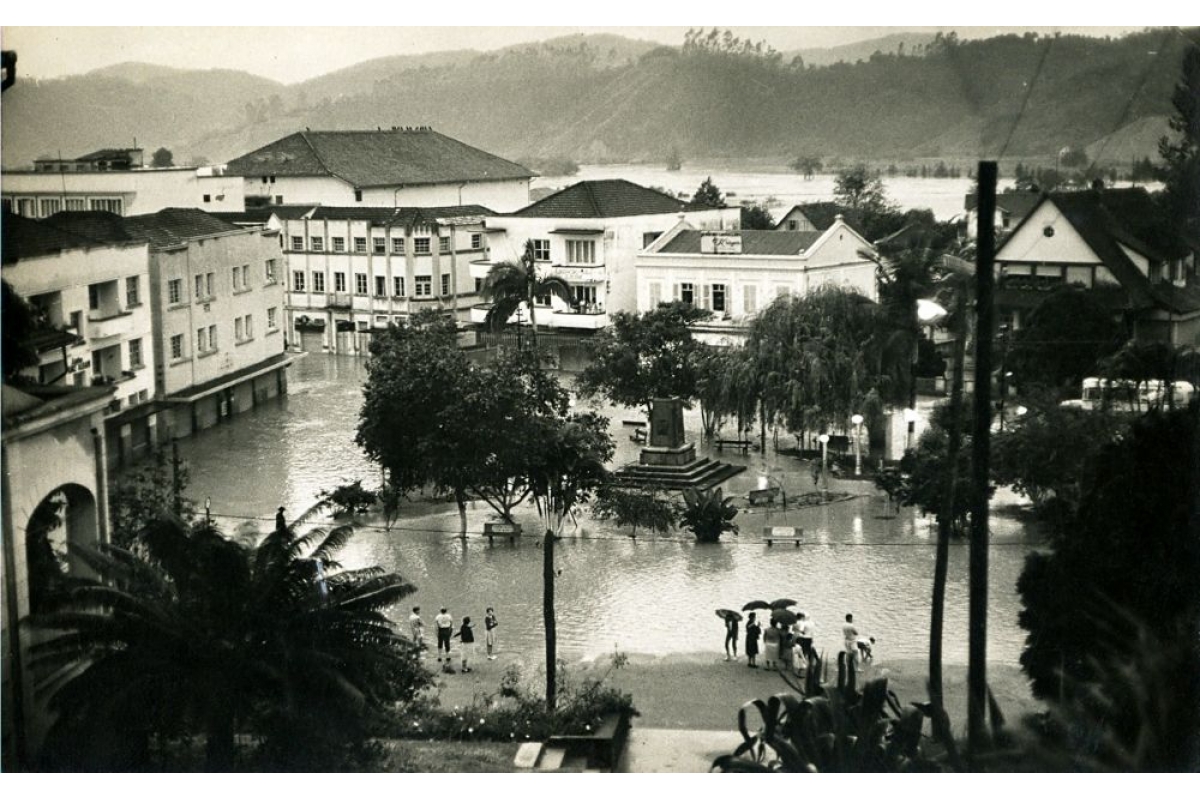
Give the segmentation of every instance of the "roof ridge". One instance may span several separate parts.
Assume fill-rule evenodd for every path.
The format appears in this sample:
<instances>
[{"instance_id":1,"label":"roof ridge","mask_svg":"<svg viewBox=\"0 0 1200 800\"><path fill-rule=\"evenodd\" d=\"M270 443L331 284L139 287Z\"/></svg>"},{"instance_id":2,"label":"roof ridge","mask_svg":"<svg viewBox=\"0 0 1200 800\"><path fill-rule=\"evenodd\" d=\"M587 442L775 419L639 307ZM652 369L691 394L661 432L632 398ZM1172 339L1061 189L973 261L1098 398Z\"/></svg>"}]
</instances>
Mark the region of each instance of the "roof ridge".
<instances>
[{"instance_id":1,"label":"roof ridge","mask_svg":"<svg viewBox=\"0 0 1200 800\"><path fill-rule=\"evenodd\" d=\"M323 169L330 175L344 181L349 184L354 185L352 181L348 180L329 167L325 160L310 139L308 135L311 131L306 130L299 132L305 143L308 146L314 157ZM337 133L337 131L331 131L328 133Z\"/></svg>"}]
</instances>

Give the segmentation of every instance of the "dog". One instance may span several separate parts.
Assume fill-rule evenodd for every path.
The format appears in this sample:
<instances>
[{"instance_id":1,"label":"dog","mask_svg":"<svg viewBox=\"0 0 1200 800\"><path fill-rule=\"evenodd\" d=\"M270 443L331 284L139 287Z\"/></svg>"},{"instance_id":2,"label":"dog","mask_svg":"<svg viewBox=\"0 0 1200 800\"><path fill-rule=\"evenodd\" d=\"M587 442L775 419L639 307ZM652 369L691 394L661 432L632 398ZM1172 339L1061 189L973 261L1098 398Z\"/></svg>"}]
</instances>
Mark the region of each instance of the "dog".
<instances>
[{"instance_id":1,"label":"dog","mask_svg":"<svg viewBox=\"0 0 1200 800\"><path fill-rule=\"evenodd\" d=\"M865 661L873 661L873 646L875 642L875 637L869 637L865 638L859 638L856 643L859 653L860 660Z\"/></svg>"}]
</instances>

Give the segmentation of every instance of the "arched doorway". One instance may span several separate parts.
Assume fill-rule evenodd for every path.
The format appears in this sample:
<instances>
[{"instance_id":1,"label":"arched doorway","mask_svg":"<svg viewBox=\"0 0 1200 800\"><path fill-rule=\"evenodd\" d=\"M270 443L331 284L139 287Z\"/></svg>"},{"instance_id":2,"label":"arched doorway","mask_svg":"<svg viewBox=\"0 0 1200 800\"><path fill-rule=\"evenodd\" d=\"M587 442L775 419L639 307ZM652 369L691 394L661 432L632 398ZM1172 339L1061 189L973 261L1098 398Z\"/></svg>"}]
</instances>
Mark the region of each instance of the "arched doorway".
<instances>
[{"instance_id":1,"label":"arched doorway","mask_svg":"<svg viewBox=\"0 0 1200 800\"><path fill-rule=\"evenodd\" d=\"M35 508L26 526L26 564L28 579L30 611L37 612L43 608L47 597L69 577L89 574L83 564L69 555L69 544L96 547L99 542L98 510L95 498L90 490L77 484L65 484L51 491Z\"/></svg>"}]
</instances>

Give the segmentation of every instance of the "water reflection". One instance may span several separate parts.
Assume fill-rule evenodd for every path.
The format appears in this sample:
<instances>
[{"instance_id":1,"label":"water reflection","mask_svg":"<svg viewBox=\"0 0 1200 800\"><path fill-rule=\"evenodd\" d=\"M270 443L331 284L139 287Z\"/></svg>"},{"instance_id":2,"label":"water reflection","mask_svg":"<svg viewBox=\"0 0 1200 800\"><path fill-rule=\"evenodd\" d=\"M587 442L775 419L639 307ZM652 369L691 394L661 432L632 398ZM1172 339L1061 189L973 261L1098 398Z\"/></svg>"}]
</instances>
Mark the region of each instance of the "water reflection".
<instances>
[{"instance_id":1,"label":"water reflection","mask_svg":"<svg viewBox=\"0 0 1200 800\"><path fill-rule=\"evenodd\" d=\"M835 650L844 613L853 612L864 634L875 636L880 661L925 657L935 538L931 522L904 508L888 520L883 498L863 496L821 507L754 509L737 517L742 533L714 546L696 546L687 533L661 537L640 533L637 539L583 513L557 548L560 647L566 657L596 656L614 649L658 654L720 650L724 630L712 611L718 607L739 608L750 599L796 598L817 624L817 646ZM365 373L362 359L312 354L293 367L289 377L292 394L181 443L181 454L190 462L192 497L213 497L213 515L230 531L250 517L269 530L276 505L285 505L289 519L310 506L321 489L359 478L375 486L378 473L353 443ZM410 605L421 605L429 620L438 607L447 606L456 617L482 617L485 606L495 606L501 621L499 646L538 654L542 645L541 598L542 552L535 537L489 545L485 538L457 539L458 517L455 509L417 503L387 532L376 519L361 529L343 555L347 567L377 564L398 572L419 587L416 595L391 613L402 621ZM1015 664L1024 635L1017 625L1016 580L1030 544L1020 517L1010 505L999 505L994 516L990 582L989 657ZM967 548L958 540L951 546L946 607L946 661L965 664L967 651ZM764 472L779 477L790 498L808 490L805 464L770 463L762 454L719 454L720 458L750 467L727 484L727 494L744 496ZM804 528L804 547L766 547L760 538L763 526L788 525ZM622 419L641 416L635 411L607 409L618 444L617 463L637 458ZM489 511L482 502L469 511L469 529L481 531ZM834 480L830 491L869 492L869 484ZM530 532L537 530L536 515L524 508L518 518ZM699 435L698 414L684 416L689 439Z\"/></svg>"}]
</instances>

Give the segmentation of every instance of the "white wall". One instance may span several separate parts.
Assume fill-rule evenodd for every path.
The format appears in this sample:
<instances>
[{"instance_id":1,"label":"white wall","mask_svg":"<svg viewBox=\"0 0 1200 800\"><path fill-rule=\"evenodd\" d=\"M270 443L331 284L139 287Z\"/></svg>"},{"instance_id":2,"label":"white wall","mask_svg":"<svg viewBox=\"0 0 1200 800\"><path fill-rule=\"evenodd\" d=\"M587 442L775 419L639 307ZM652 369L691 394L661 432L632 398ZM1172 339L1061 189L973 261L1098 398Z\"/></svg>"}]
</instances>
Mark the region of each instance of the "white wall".
<instances>
[{"instance_id":1,"label":"white wall","mask_svg":"<svg viewBox=\"0 0 1200 800\"><path fill-rule=\"evenodd\" d=\"M274 183L263 183L261 176L244 179L246 196L267 197L274 203L276 197L282 196L282 204L316 204L346 207L420 207L465 205L478 204L499 212L513 211L528 205L529 191L529 179L436 184L401 187L375 187L362 190L362 201L355 199L354 188L349 183L333 177L297 177L277 176Z\"/></svg>"},{"instance_id":2,"label":"white wall","mask_svg":"<svg viewBox=\"0 0 1200 800\"><path fill-rule=\"evenodd\" d=\"M124 216L153 213L168 207L199 208L208 211L240 211L244 209L244 182L240 177L200 176L194 167L102 172L61 173L4 172L0 189L5 199L16 201L22 198L35 198L38 218L42 216L40 198L82 198L90 209L91 198L121 198ZM204 201L204 195L209 195L209 202Z\"/></svg>"},{"instance_id":3,"label":"white wall","mask_svg":"<svg viewBox=\"0 0 1200 800\"><path fill-rule=\"evenodd\" d=\"M1042 262L1054 264L1076 263L1081 264L1099 264L1100 259L1062 215L1051 200L1042 203L1016 233L997 253L995 262ZM1048 225L1054 229L1054 236L1047 237L1043 231Z\"/></svg>"}]
</instances>

